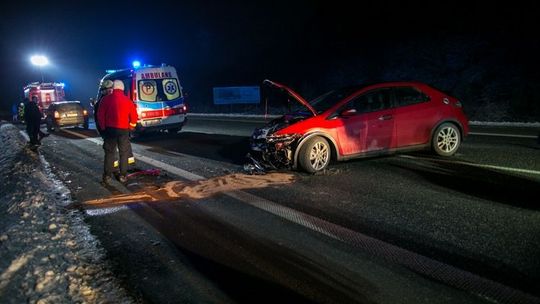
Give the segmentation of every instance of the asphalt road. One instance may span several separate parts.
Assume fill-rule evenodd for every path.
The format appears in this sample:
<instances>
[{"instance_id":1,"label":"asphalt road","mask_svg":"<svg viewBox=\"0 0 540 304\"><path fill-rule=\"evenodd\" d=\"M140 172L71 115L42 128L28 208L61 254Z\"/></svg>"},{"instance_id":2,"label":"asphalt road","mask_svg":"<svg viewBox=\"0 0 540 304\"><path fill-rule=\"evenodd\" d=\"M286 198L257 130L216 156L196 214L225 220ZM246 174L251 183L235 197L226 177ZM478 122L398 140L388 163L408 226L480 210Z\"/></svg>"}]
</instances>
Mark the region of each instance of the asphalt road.
<instances>
[{"instance_id":1,"label":"asphalt road","mask_svg":"<svg viewBox=\"0 0 540 304\"><path fill-rule=\"evenodd\" d=\"M103 151L93 130L67 129L46 138L40 150L55 172L70 188L76 201L72 207L81 210L115 266L115 271L135 297L145 303L205 302L210 303L292 302L297 303L448 303L513 302L538 303L540 294L540 215L538 201L540 190L540 148L536 143L537 129L475 127L455 157L445 159L422 153L355 160L334 164L324 174L310 175L299 172L279 172L265 180L241 176L250 131L262 121L191 117L185 130L175 135L160 135L138 139L133 144L137 169L160 168L160 176L135 176L126 187L117 183L107 187L100 185ZM169 185L176 186L171 193L162 188Z\"/></svg>"}]
</instances>

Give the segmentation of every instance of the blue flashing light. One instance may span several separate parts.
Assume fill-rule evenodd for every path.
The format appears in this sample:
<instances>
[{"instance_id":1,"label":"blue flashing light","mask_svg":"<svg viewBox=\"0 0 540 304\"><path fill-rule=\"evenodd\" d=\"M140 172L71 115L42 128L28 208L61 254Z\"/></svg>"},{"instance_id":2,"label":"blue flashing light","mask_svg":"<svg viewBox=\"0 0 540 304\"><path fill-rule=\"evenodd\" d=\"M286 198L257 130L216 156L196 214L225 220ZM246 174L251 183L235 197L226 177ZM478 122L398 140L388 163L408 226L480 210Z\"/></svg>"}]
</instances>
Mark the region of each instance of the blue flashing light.
<instances>
[{"instance_id":1,"label":"blue flashing light","mask_svg":"<svg viewBox=\"0 0 540 304\"><path fill-rule=\"evenodd\" d=\"M135 60L132 64L133 68L139 68L141 65L140 61Z\"/></svg>"}]
</instances>

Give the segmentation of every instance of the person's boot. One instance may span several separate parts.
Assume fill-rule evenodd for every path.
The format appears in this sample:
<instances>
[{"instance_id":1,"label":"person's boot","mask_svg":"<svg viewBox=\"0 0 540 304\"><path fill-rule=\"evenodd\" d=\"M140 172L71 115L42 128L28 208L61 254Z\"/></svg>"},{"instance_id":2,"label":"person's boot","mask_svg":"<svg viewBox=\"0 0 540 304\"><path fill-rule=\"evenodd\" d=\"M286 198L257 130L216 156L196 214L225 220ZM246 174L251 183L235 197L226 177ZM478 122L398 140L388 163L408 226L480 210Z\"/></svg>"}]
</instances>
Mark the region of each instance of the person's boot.
<instances>
[{"instance_id":1,"label":"person's boot","mask_svg":"<svg viewBox=\"0 0 540 304\"><path fill-rule=\"evenodd\" d=\"M126 183L128 179L127 178L125 175L120 175L118 179L119 182L122 183Z\"/></svg>"},{"instance_id":2,"label":"person's boot","mask_svg":"<svg viewBox=\"0 0 540 304\"><path fill-rule=\"evenodd\" d=\"M102 182L102 183L106 185L110 185L110 184L112 181L112 179L110 175L104 174L103 173Z\"/></svg>"}]
</instances>

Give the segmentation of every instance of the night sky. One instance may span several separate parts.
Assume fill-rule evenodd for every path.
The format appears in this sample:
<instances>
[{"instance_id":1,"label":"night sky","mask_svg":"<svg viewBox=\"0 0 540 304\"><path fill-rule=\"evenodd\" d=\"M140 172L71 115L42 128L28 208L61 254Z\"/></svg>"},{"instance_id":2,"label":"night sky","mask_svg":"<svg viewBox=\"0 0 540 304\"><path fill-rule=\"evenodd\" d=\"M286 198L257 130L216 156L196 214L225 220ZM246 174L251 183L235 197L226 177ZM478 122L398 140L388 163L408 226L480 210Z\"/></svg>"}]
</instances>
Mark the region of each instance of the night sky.
<instances>
[{"instance_id":1,"label":"night sky","mask_svg":"<svg viewBox=\"0 0 540 304\"><path fill-rule=\"evenodd\" d=\"M23 84L41 79L38 69L30 65L29 56L37 53L47 55L52 64L42 69L46 80L66 82L67 98L86 102L96 94L98 82L107 69L129 67L134 59L149 64L167 63L176 66L184 88L190 95L192 104L211 102L213 86L258 85L266 78L286 83L308 94L323 91L334 85L346 85L357 80L370 82L384 80L378 70L383 69L396 76L390 63L403 54L425 52L448 41L463 41L464 45L476 41L487 42L482 52L504 52L505 63L520 70L516 77L535 78L538 65L540 12L534 1L502 5L485 2L458 3L433 1L429 4L405 1L359 1L353 6L350 1L154 1L45 1L2 1L0 13L2 95L0 105L5 108L21 99ZM420 65L441 65L417 60L411 66ZM396 67L404 78L403 65ZM440 71L449 71L443 62Z\"/></svg>"}]
</instances>

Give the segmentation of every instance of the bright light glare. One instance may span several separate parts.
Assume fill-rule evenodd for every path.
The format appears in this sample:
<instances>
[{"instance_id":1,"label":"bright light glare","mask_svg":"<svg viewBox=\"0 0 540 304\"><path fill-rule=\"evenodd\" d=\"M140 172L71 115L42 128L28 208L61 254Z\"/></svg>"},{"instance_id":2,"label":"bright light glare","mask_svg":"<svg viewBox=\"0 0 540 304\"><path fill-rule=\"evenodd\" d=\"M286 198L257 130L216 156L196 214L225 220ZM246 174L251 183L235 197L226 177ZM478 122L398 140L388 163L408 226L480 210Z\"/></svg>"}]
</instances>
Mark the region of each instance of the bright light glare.
<instances>
[{"instance_id":1,"label":"bright light glare","mask_svg":"<svg viewBox=\"0 0 540 304\"><path fill-rule=\"evenodd\" d=\"M44 66L48 64L49 63L48 58L42 55L35 55L30 58L32 64L39 66Z\"/></svg>"},{"instance_id":2,"label":"bright light glare","mask_svg":"<svg viewBox=\"0 0 540 304\"><path fill-rule=\"evenodd\" d=\"M139 60L138 62L137 59L135 62L134 60L132 64L134 68L136 68L140 67L141 64Z\"/></svg>"}]
</instances>

